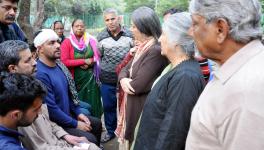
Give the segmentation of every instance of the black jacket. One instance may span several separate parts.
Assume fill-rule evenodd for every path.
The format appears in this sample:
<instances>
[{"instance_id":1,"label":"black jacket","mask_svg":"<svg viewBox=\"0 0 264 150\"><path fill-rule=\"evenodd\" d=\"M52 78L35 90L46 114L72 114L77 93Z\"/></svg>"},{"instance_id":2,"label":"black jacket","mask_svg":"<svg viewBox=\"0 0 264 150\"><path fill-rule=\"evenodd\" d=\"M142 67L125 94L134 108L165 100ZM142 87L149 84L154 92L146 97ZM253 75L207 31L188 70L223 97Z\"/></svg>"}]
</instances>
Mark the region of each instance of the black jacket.
<instances>
[{"instance_id":1,"label":"black jacket","mask_svg":"<svg viewBox=\"0 0 264 150\"><path fill-rule=\"evenodd\" d=\"M183 62L171 70L162 77L160 79L155 85L152 89L148 96L144 107L140 124L135 144L134 150L184 150L185 146L185 143L190 124L191 113L194 106L204 88L205 83L198 63L194 60L188 60Z\"/></svg>"},{"instance_id":2,"label":"black jacket","mask_svg":"<svg viewBox=\"0 0 264 150\"><path fill-rule=\"evenodd\" d=\"M23 32L18 26L18 25L15 24L17 23L14 23L10 25L5 25L1 23L0 24L0 43L1 43L8 40L20 40L26 42L27 42L27 40Z\"/></svg>"}]
</instances>

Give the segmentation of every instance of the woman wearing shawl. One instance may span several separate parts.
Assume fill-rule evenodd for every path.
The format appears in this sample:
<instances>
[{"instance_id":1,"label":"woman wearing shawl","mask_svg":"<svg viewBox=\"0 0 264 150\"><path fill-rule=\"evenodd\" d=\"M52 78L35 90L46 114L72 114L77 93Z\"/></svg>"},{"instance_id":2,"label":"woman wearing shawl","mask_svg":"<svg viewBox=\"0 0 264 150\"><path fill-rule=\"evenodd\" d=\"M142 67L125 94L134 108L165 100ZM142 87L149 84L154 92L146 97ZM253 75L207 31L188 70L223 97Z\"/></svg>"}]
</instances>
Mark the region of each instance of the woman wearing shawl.
<instances>
[{"instance_id":1,"label":"woman wearing shawl","mask_svg":"<svg viewBox=\"0 0 264 150\"><path fill-rule=\"evenodd\" d=\"M125 93L122 102L118 119L118 124L117 128L115 132L119 139L120 145L119 143L120 149L129 149L131 143L133 139L134 130L138 120L143 108L146 98L151 89L151 87L154 81L160 74L166 65L167 61L165 57L161 56L161 49L158 43L158 39L161 33L161 28L158 16L157 16L153 10L147 7L140 7L133 12L131 16L132 22L131 30L135 39L140 43L133 58L121 71L119 75L119 82L121 86Z\"/></svg>"},{"instance_id":2,"label":"woman wearing shawl","mask_svg":"<svg viewBox=\"0 0 264 150\"><path fill-rule=\"evenodd\" d=\"M88 103L92 106L92 115L100 118L102 114L102 106L100 98L100 91L98 86L99 82L99 73L100 69L99 67L100 55L96 45L96 40L92 36L85 32L85 26L84 22L80 19L73 20L70 36L64 40L61 46L61 60L70 70L76 84L78 95L81 100Z\"/></svg>"}]
</instances>

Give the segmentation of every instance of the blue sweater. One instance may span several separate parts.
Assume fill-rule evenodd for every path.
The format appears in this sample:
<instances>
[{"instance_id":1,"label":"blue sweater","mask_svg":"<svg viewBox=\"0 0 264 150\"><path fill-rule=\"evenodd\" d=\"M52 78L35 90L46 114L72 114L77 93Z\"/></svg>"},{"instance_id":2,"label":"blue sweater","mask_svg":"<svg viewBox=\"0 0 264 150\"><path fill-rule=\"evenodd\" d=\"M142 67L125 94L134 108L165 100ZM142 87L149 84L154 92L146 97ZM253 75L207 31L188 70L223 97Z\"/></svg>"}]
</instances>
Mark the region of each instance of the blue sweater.
<instances>
[{"instance_id":1,"label":"blue sweater","mask_svg":"<svg viewBox=\"0 0 264 150\"><path fill-rule=\"evenodd\" d=\"M9 129L5 127L0 125L0 150L27 150L23 148L21 142L19 140L19 136L22 136L22 134L21 134L15 130Z\"/></svg>"},{"instance_id":2,"label":"blue sweater","mask_svg":"<svg viewBox=\"0 0 264 150\"><path fill-rule=\"evenodd\" d=\"M74 128L78 127L77 126L77 121L76 119L79 114L81 114L80 106L76 106L73 101L70 97L67 78L59 66L51 67L48 66L39 60L38 59L37 66L37 71L36 78L43 82L47 89L48 93L46 97L45 98L45 102L47 103L50 119L58 124L63 127Z\"/></svg>"}]
</instances>

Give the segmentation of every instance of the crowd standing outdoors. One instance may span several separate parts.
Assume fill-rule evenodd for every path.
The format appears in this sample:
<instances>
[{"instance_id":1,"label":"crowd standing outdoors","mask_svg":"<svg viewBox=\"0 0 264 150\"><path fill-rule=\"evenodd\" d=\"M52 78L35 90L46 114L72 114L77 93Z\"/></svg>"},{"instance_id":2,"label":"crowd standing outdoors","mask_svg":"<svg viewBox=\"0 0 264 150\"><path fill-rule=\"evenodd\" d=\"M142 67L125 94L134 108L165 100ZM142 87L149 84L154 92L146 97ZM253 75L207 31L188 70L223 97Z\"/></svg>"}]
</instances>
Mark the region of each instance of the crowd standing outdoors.
<instances>
[{"instance_id":1,"label":"crowd standing outdoors","mask_svg":"<svg viewBox=\"0 0 264 150\"><path fill-rule=\"evenodd\" d=\"M75 149L88 150L95 150L104 149L101 144L109 141L117 136L120 150L229 150L264 149L263 141L264 113L263 109L264 71L262 67L264 63L264 47L261 42L262 32L260 23L261 17L261 3L257 0L191 0L189 6L189 13L176 9L170 9L164 13L164 21L162 25L157 14L149 7L140 7L134 10L131 16L131 29L121 26L121 19L116 9L110 8L104 10L103 14L106 27L96 38L85 31L86 27L83 20L76 18L72 23L71 33L68 37L64 37L64 24L60 21L55 21L50 29L42 29L35 34L34 43L29 46L25 35L15 22L19 0L0 0L0 150L71 150ZM208 60L216 62L219 68L212 73L209 81L209 73ZM102 128L101 117L103 112L107 133L101 136Z\"/></svg>"}]
</instances>

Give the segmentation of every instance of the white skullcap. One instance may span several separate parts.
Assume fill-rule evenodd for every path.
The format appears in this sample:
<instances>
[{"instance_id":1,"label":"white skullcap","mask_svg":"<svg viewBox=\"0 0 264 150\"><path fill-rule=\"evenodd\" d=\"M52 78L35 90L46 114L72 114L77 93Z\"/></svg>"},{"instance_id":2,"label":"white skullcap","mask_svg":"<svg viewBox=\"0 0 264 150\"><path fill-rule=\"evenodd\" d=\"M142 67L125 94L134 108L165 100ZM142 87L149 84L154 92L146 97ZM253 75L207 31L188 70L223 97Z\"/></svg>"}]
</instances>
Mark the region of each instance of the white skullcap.
<instances>
[{"instance_id":1,"label":"white skullcap","mask_svg":"<svg viewBox=\"0 0 264 150\"><path fill-rule=\"evenodd\" d=\"M41 46L43 44L47 41L58 40L59 38L57 34L51 29L42 29L42 31L35 37L34 42L35 47Z\"/></svg>"}]
</instances>

